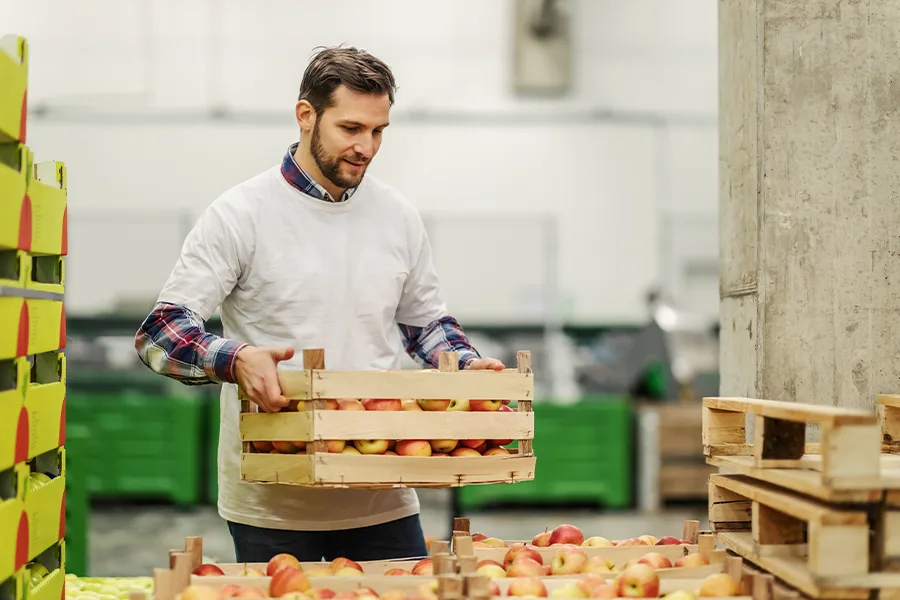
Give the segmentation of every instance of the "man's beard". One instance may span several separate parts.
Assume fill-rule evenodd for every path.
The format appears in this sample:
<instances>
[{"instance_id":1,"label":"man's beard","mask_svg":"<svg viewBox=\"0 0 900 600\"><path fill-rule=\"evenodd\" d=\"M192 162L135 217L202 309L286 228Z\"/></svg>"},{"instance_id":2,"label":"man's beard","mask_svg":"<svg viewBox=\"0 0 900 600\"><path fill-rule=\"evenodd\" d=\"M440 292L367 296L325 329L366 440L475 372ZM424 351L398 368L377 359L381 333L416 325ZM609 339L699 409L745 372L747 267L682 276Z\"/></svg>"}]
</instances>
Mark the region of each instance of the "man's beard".
<instances>
[{"instance_id":1,"label":"man's beard","mask_svg":"<svg viewBox=\"0 0 900 600\"><path fill-rule=\"evenodd\" d=\"M332 157L327 154L321 143L319 132L319 122L317 121L314 126L311 138L311 153L317 166L321 172L331 183L340 188L346 189L358 186L364 176L367 165L364 166L358 178L347 177L341 175L340 169L343 159L340 157ZM362 161L357 159L357 163Z\"/></svg>"}]
</instances>

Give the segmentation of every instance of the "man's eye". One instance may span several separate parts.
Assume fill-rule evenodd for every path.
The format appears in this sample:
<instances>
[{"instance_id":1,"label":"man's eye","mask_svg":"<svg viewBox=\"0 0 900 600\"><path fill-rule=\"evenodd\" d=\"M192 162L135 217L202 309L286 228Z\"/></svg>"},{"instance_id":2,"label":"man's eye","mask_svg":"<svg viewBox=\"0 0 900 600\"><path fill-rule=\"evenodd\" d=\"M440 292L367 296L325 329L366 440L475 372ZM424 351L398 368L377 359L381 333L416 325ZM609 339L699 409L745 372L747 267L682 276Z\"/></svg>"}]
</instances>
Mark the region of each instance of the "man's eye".
<instances>
[{"instance_id":1,"label":"man's eye","mask_svg":"<svg viewBox=\"0 0 900 600\"><path fill-rule=\"evenodd\" d=\"M344 129L349 132L353 133L358 131L358 129L357 127L349 126L344 126Z\"/></svg>"}]
</instances>

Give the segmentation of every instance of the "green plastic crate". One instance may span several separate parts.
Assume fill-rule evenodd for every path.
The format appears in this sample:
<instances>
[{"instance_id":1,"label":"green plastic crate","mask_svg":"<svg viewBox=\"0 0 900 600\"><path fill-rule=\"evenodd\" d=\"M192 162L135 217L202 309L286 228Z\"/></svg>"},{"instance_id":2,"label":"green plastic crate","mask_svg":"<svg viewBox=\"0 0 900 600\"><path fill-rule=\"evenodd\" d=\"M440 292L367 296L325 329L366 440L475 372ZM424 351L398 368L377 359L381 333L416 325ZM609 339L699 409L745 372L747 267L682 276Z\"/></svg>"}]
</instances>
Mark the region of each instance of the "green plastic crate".
<instances>
[{"instance_id":1,"label":"green plastic crate","mask_svg":"<svg viewBox=\"0 0 900 600\"><path fill-rule=\"evenodd\" d=\"M65 502L66 528L65 532L66 550L66 572L84 577L88 575L88 531L90 504L86 484L86 476L84 472L86 457L83 451L89 438L86 430L82 427L67 428L65 444L66 450L66 489Z\"/></svg>"},{"instance_id":2,"label":"green plastic crate","mask_svg":"<svg viewBox=\"0 0 900 600\"><path fill-rule=\"evenodd\" d=\"M203 399L129 392L113 393L97 393L69 392L67 396L67 429L83 429L88 439L79 447L87 467L83 471L87 493L92 497L124 498L165 498L183 506L194 505L201 501L201 486L203 431L202 415L205 404Z\"/></svg>"},{"instance_id":3,"label":"green plastic crate","mask_svg":"<svg viewBox=\"0 0 900 600\"><path fill-rule=\"evenodd\" d=\"M537 505L593 504L610 508L628 508L632 502L633 410L630 398L619 396L584 397L577 404L565 405L535 401L533 405L535 416L535 435L533 447L537 459L535 480L512 484L470 485L458 489L459 508L463 510L481 509L491 505L510 504Z\"/></svg>"},{"instance_id":4,"label":"green plastic crate","mask_svg":"<svg viewBox=\"0 0 900 600\"><path fill-rule=\"evenodd\" d=\"M220 397L217 395L209 398L207 411L206 454L206 471L205 475L207 483L206 490L208 503L216 506L218 498L218 445L220 426Z\"/></svg>"}]
</instances>

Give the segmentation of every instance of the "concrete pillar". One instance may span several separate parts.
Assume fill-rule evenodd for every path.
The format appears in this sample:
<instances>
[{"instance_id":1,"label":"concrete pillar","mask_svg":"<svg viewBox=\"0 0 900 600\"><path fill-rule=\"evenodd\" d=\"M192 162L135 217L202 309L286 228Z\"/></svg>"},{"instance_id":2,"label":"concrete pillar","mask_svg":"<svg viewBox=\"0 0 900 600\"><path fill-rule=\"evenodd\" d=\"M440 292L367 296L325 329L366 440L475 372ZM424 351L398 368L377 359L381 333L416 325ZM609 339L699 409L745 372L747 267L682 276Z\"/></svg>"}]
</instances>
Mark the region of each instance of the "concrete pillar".
<instances>
[{"instance_id":1,"label":"concrete pillar","mask_svg":"<svg viewBox=\"0 0 900 600\"><path fill-rule=\"evenodd\" d=\"M721 394L852 407L873 407L876 393L900 393L900 0L720 0L719 7L721 352Z\"/></svg>"}]
</instances>

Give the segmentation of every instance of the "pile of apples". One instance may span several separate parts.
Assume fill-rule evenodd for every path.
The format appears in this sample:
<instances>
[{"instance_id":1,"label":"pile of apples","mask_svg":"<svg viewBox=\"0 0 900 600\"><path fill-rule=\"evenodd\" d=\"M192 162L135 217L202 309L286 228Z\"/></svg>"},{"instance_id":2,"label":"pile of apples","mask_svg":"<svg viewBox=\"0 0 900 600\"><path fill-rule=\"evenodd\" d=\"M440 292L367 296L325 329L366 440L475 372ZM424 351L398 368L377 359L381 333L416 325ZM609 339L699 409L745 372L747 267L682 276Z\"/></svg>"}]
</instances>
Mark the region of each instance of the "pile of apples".
<instances>
[{"instance_id":1,"label":"pile of apples","mask_svg":"<svg viewBox=\"0 0 900 600\"><path fill-rule=\"evenodd\" d=\"M509 451L505 447L512 443L512 439L486 440L482 439L460 440L441 440L330 440L326 442L328 453L413 456L485 456L508 455ZM369 411L429 411L513 412L507 400L454 400L368 399L326 399L326 410ZM306 454L306 441L253 441L256 452L274 454ZM307 410L306 401L299 401L295 410Z\"/></svg>"},{"instance_id":2,"label":"pile of apples","mask_svg":"<svg viewBox=\"0 0 900 600\"><path fill-rule=\"evenodd\" d=\"M554 590L549 596L564 598L600 598L604 599L619 598L658 598L660 591L660 580L654 569L644 564L639 564L630 567L618 575L611 584L600 575L585 575L578 580L567 584ZM739 596L741 592L739 584L729 574L718 573L707 576L696 593L688 590L680 590L667 594L664 598L671 600L695 600L699 598L718 598ZM546 586L538 579L518 579L509 586L508 596L528 596L547 597Z\"/></svg>"},{"instance_id":3,"label":"pile of apples","mask_svg":"<svg viewBox=\"0 0 900 600\"><path fill-rule=\"evenodd\" d=\"M132 592L142 592L151 597L153 590L153 579L149 577L102 577L80 578L73 574L66 574L65 579L65 600L127 600Z\"/></svg>"},{"instance_id":4,"label":"pile of apples","mask_svg":"<svg viewBox=\"0 0 900 600\"><path fill-rule=\"evenodd\" d=\"M586 539L580 529L570 524L562 524L552 530L539 533L532 540L531 545L538 547L567 546L606 547L626 546L683 545L689 545L690 542L671 536L665 536L660 538L650 535L643 535L639 537L620 540L612 540L599 536L593 536ZM472 536L474 547L508 547L507 543L495 537L488 537L482 533L477 533Z\"/></svg>"},{"instance_id":5,"label":"pile of apples","mask_svg":"<svg viewBox=\"0 0 900 600\"><path fill-rule=\"evenodd\" d=\"M364 569L357 562L340 556L329 563L322 563L314 567L304 570L300 561L292 555L287 553L283 553L275 556L267 563L265 572L252 568L245 568L240 574L241 576L260 577L268 576L273 578L273 586L275 577L281 570L292 570L300 572L305 577L356 577L364 574ZM389 576L402 575L417 575L428 576L433 575L433 562L431 558L420 559L410 570L399 568L389 568L384 574ZM193 571L193 575L204 576L225 576L224 571L217 565L213 563L203 563ZM285 584L279 583L274 591L285 592L279 586Z\"/></svg>"}]
</instances>

